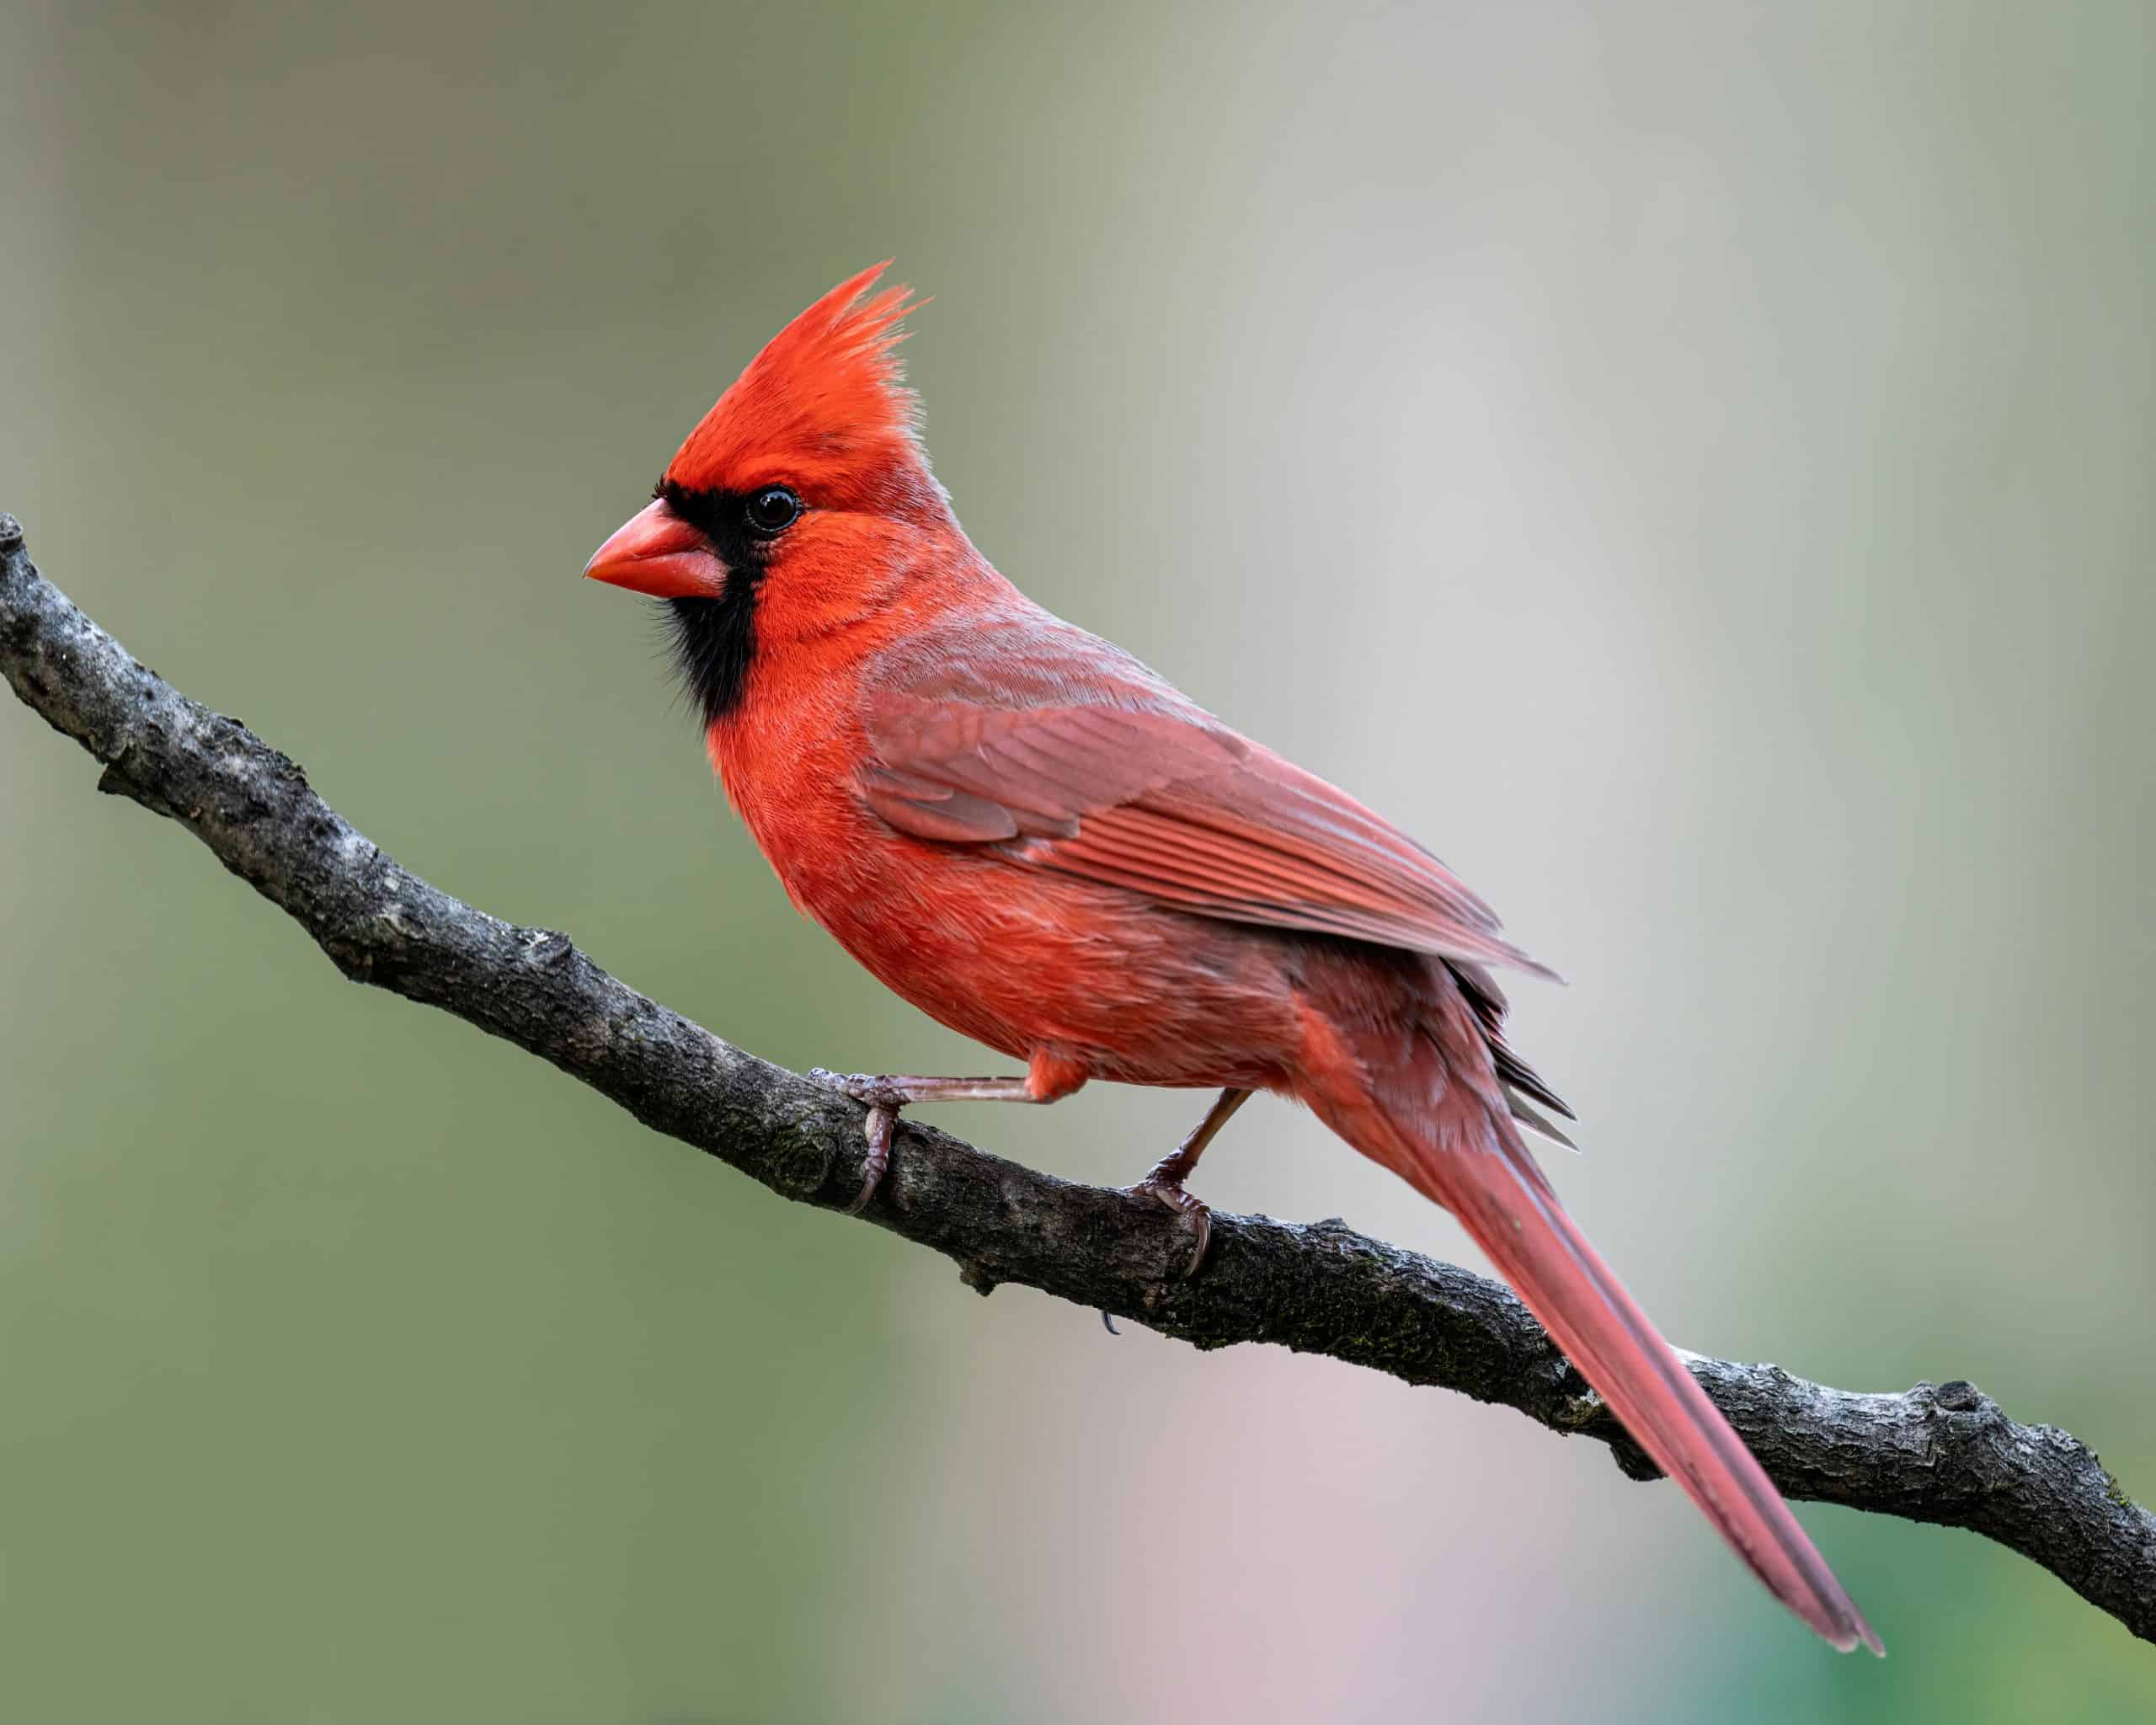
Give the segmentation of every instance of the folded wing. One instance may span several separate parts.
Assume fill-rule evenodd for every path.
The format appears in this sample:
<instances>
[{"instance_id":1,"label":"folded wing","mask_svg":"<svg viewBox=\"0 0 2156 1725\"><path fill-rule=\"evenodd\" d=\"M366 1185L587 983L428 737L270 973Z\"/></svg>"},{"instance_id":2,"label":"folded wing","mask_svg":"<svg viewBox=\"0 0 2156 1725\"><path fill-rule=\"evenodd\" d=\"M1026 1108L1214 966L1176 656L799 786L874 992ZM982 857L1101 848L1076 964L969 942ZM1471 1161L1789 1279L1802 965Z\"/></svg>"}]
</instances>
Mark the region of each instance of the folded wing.
<instances>
[{"instance_id":1,"label":"folded wing","mask_svg":"<svg viewBox=\"0 0 2156 1725\"><path fill-rule=\"evenodd\" d=\"M1474 964L1502 964L1552 975L1502 937L1495 914L1431 854L1347 794L1228 729L1115 649L1068 626L1048 621L982 649L923 659L935 669L911 677L902 663L871 685L862 712L871 749L858 783L867 804L897 830L930 841L987 846L1014 862L1123 887L1160 903L1223 920L1351 937Z\"/></svg>"}]
</instances>

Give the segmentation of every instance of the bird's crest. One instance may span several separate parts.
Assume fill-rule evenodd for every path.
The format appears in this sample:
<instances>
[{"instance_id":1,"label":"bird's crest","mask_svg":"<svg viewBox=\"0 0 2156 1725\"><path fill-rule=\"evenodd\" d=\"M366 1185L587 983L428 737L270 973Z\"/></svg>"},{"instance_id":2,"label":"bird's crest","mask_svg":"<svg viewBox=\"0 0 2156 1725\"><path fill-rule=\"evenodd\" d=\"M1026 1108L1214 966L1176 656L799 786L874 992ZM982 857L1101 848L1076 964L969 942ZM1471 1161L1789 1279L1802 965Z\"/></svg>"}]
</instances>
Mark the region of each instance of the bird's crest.
<instances>
[{"instance_id":1,"label":"bird's crest","mask_svg":"<svg viewBox=\"0 0 2156 1725\"><path fill-rule=\"evenodd\" d=\"M746 492L772 483L793 485L812 501L888 510L926 490L942 505L918 437L918 399L905 384L895 348L905 335L899 321L921 304L902 284L870 291L889 265L888 259L838 285L794 318L765 346L683 443L668 467L666 478L690 489Z\"/></svg>"}]
</instances>

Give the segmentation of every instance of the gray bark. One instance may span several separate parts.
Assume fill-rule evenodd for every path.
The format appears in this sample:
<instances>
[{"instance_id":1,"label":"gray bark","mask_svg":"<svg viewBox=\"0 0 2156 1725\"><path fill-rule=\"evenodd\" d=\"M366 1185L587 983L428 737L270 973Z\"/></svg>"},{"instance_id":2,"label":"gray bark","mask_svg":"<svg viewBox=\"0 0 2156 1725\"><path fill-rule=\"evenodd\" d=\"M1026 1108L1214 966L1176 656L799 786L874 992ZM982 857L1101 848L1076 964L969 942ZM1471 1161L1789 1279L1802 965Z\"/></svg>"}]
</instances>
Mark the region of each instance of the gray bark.
<instances>
[{"instance_id":1,"label":"gray bark","mask_svg":"<svg viewBox=\"0 0 2156 1725\"><path fill-rule=\"evenodd\" d=\"M817 1083L737 1048L604 973L561 933L508 924L439 891L386 856L316 793L299 766L242 726L187 697L143 666L35 570L13 517L0 515L0 669L24 702L105 765L98 786L181 823L227 868L293 917L346 976L446 1010L541 1057L616 1102L638 1120L730 1164L788 1199L841 1212L862 1183L862 1110ZM1337 1219L1305 1226L1217 1213L1204 1272L1182 1281L1188 1237L1155 1200L1065 1183L907 1120L898 1131L890 1171L863 1220L948 1256L978 1291L1017 1282L1207 1348L1265 1341L1513 1407L1553 1431L1607 1442L1630 1477L1656 1473L1513 1294L1494 1281L1355 1233ZM2156 1640L2156 1518L2127 1498L2087 1446L2058 1429L2020 1424L1965 1381L1872 1395L1829 1389L1767 1366L1693 1357L1689 1366L1785 1494L1972 1530L2028 1557L2143 1639Z\"/></svg>"}]
</instances>

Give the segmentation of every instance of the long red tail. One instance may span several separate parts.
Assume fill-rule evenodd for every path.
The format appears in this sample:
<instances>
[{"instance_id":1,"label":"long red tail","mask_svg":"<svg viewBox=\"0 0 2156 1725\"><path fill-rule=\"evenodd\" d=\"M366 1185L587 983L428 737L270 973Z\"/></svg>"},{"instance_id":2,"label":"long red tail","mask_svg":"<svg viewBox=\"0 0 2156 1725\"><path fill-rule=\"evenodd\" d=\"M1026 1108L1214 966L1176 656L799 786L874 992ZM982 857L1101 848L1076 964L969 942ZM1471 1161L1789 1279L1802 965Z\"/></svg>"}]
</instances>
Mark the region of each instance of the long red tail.
<instances>
[{"instance_id":1,"label":"long red tail","mask_svg":"<svg viewBox=\"0 0 2156 1725\"><path fill-rule=\"evenodd\" d=\"M1455 1066L1433 1112L1411 1123L1386 1119L1388 1145L1357 1144L1453 1212L1640 1445L1688 1494L1773 1594L1836 1648L1847 1652L1860 1643L1880 1654L1883 1646L1742 1442L1565 1210L1510 1119L1463 1081Z\"/></svg>"}]
</instances>

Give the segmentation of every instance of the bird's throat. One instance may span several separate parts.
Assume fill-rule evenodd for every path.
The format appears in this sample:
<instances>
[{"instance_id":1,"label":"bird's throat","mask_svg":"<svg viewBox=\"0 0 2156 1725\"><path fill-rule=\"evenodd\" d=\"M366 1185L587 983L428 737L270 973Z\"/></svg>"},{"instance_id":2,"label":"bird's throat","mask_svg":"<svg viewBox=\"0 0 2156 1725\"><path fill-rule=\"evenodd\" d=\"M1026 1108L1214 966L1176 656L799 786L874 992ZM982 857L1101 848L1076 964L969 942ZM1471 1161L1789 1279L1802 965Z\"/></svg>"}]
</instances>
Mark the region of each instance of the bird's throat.
<instances>
[{"instance_id":1,"label":"bird's throat","mask_svg":"<svg viewBox=\"0 0 2156 1725\"><path fill-rule=\"evenodd\" d=\"M677 598L663 601L675 665L706 729L737 713L744 697L749 671L755 654L755 622L761 572L750 564L734 569L720 596Z\"/></svg>"}]
</instances>

